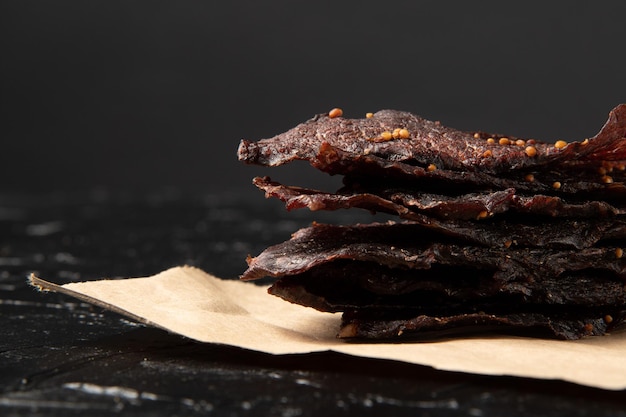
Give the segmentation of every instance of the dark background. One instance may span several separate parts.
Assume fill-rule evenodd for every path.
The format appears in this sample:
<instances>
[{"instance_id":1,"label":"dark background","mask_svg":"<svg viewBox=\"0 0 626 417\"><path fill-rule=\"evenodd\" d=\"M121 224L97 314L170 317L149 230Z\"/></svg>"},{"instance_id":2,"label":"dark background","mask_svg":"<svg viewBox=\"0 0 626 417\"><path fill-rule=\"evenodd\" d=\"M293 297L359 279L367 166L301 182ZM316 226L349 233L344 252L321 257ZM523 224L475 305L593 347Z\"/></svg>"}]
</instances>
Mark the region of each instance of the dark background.
<instances>
[{"instance_id":1,"label":"dark background","mask_svg":"<svg viewBox=\"0 0 626 417\"><path fill-rule=\"evenodd\" d=\"M0 190L10 192L93 189L146 191L165 188L212 193L251 189L250 178L266 170L242 166L236 160L236 149L240 138L256 139L277 134L314 115L339 105L347 117L362 117L365 112L388 108L407 110L460 129L478 129L547 140L584 138L597 132L612 107L626 100L626 2L561 2L329 1L303 2L287 1L16 1L0 2ZM272 175L288 183L323 186L335 183L303 166L272 171Z\"/></svg>"}]
</instances>

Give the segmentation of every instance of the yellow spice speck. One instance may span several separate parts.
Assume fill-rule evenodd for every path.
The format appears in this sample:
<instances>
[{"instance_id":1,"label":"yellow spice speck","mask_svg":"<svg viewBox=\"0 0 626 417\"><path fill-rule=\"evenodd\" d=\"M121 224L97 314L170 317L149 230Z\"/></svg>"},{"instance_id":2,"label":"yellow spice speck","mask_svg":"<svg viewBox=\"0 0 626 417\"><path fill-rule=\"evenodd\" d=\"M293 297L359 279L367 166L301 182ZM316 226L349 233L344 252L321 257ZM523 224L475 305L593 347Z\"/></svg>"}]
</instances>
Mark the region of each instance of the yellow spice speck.
<instances>
[{"instance_id":1,"label":"yellow spice speck","mask_svg":"<svg viewBox=\"0 0 626 417\"><path fill-rule=\"evenodd\" d=\"M410 132L406 129L403 128L402 130L401 128L399 132L400 138L404 139L408 139L410 136Z\"/></svg>"},{"instance_id":2,"label":"yellow spice speck","mask_svg":"<svg viewBox=\"0 0 626 417\"><path fill-rule=\"evenodd\" d=\"M487 143L490 144L495 144L495 139L490 137L490 138L487 139Z\"/></svg>"},{"instance_id":3,"label":"yellow spice speck","mask_svg":"<svg viewBox=\"0 0 626 417\"><path fill-rule=\"evenodd\" d=\"M554 147L558 149L561 149L567 146L567 142L563 140L559 140L554 143Z\"/></svg>"},{"instance_id":4,"label":"yellow spice speck","mask_svg":"<svg viewBox=\"0 0 626 417\"><path fill-rule=\"evenodd\" d=\"M375 115L373 113L369 112L367 113L366 113L365 117L367 118L371 118Z\"/></svg>"},{"instance_id":5,"label":"yellow spice speck","mask_svg":"<svg viewBox=\"0 0 626 417\"><path fill-rule=\"evenodd\" d=\"M615 255L618 259L622 258L623 254L623 249L621 248L616 248L615 251Z\"/></svg>"},{"instance_id":6,"label":"yellow spice speck","mask_svg":"<svg viewBox=\"0 0 626 417\"><path fill-rule=\"evenodd\" d=\"M480 138L480 134L478 133L474 133L473 136L474 138L478 139Z\"/></svg>"},{"instance_id":7,"label":"yellow spice speck","mask_svg":"<svg viewBox=\"0 0 626 417\"><path fill-rule=\"evenodd\" d=\"M343 112L341 108L333 108L333 109L329 111L328 116L331 118L341 117L343 114Z\"/></svg>"},{"instance_id":8,"label":"yellow spice speck","mask_svg":"<svg viewBox=\"0 0 626 417\"><path fill-rule=\"evenodd\" d=\"M512 142L508 139L509 138L503 137L499 139L498 143L501 145L508 145Z\"/></svg>"},{"instance_id":9,"label":"yellow spice speck","mask_svg":"<svg viewBox=\"0 0 626 417\"><path fill-rule=\"evenodd\" d=\"M557 181L555 181L552 185L553 188L558 190L559 189L560 189L562 185L561 182Z\"/></svg>"},{"instance_id":10,"label":"yellow spice speck","mask_svg":"<svg viewBox=\"0 0 626 417\"><path fill-rule=\"evenodd\" d=\"M386 141L388 141L392 139L393 137L392 133L388 131L385 131L381 133L381 138Z\"/></svg>"},{"instance_id":11,"label":"yellow spice speck","mask_svg":"<svg viewBox=\"0 0 626 417\"><path fill-rule=\"evenodd\" d=\"M535 147L533 146L528 146L525 149L526 156L533 157L537 155L537 151Z\"/></svg>"},{"instance_id":12,"label":"yellow spice speck","mask_svg":"<svg viewBox=\"0 0 626 417\"><path fill-rule=\"evenodd\" d=\"M430 164L427 168L428 171L431 172L436 170L437 168L435 164Z\"/></svg>"},{"instance_id":13,"label":"yellow spice speck","mask_svg":"<svg viewBox=\"0 0 626 417\"><path fill-rule=\"evenodd\" d=\"M527 174L525 177L525 181L530 182L534 182L535 180L535 178L533 174Z\"/></svg>"}]
</instances>

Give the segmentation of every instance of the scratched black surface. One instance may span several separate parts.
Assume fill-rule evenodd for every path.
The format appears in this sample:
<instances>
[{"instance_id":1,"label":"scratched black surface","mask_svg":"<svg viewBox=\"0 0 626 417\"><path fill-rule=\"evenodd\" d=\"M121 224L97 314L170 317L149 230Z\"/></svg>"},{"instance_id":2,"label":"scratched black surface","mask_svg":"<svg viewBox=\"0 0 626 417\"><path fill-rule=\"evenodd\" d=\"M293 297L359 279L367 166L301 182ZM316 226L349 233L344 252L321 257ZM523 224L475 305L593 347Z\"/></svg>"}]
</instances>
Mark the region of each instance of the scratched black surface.
<instances>
[{"instance_id":1,"label":"scratched black surface","mask_svg":"<svg viewBox=\"0 0 626 417\"><path fill-rule=\"evenodd\" d=\"M47 279L60 283L104 277L143 276L180 264L196 265L223 278L234 278L245 268L244 257L284 238L313 219L309 213L285 213L280 206L258 199L249 204L239 195L183 195L170 191L143 196L108 193L96 190L88 194L0 195L0 416L149 415L233 415L316 416L326 412L333 415L526 416L626 416L625 393L598 390L557 381L544 381L507 377L491 377L436 371L426 367L326 353L308 355L272 356L231 347L200 344L159 330L140 326L120 316L58 294L41 294L26 285L26 275L32 271ZM314 217L326 221L349 222L370 220L369 215L343 212Z\"/></svg>"}]
</instances>

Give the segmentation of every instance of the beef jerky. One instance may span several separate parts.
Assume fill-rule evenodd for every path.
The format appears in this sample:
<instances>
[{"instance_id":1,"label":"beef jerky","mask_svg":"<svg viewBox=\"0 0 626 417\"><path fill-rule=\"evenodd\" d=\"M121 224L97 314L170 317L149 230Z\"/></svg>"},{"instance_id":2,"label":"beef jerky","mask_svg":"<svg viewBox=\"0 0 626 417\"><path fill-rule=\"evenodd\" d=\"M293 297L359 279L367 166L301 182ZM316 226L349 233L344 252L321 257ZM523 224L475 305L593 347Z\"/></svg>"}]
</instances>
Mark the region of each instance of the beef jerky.
<instances>
[{"instance_id":1,"label":"beef jerky","mask_svg":"<svg viewBox=\"0 0 626 417\"><path fill-rule=\"evenodd\" d=\"M473 171L455 171L447 169L430 169L426 167L416 166L400 161L390 161L372 154L356 154L345 151L323 142L320 146L316 155L310 162L316 168L331 175L343 175L352 181L371 181L375 179L405 183L424 189L438 189L445 188L462 192L480 189L502 189L513 188L522 193L529 194L538 193L545 194L574 195L580 198L601 198L608 201L626 201L626 193L624 164L618 164L611 173L615 178L601 174L603 167L595 164L590 170L579 166L563 166L558 169L539 171L533 170L508 172L502 175L497 175Z\"/></svg>"},{"instance_id":2,"label":"beef jerky","mask_svg":"<svg viewBox=\"0 0 626 417\"><path fill-rule=\"evenodd\" d=\"M493 325L497 325L500 332L504 329L518 332L522 329L531 329L533 336L550 336L565 339L577 339L585 336L604 334L622 323L625 313L623 283L611 279L599 280L597 274L586 277L570 276L548 279L536 286L544 291L551 286L556 292L565 295L565 299L547 298L548 303L541 304L542 299L534 294L521 302L520 296L483 294L477 298L471 297L467 299L444 296L430 287L437 286L437 282L412 282L413 286L421 287L410 297L377 297L360 294L359 287L350 282L337 282L330 286L314 285L320 276L310 277L307 271L302 276L282 278L269 288L268 292L288 301L315 308L321 311L344 311L339 337L348 338L396 338L402 336L442 336L441 331L452 331L458 334L462 331L483 332ZM325 279L334 279L341 275L340 269L329 267ZM348 267L345 276L353 280L363 269ZM472 287L460 288L458 283L452 283L453 291L471 295ZM372 278L379 282L381 274ZM543 329L544 333L537 333L537 329ZM316 292L321 287L322 293ZM605 304L608 299L613 301Z\"/></svg>"},{"instance_id":3,"label":"beef jerky","mask_svg":"<svg viewBox=\"0 0 626 417\"><path fill-rule=\"evenodd\" d=\"M401 223L343 226L318 225L296 232L290 241L269 248L257 257L248 259L249 267L242 279L253 279L268 275L278 278L269 291L290 301L329 311L344 311L341 337L394 337L406 332L445 331L451 328L494 325L518 328L544 328L554 336L570 339L605 332L623 319L625 302L621 244L626 236L626 225L621 215L626 197L626 105L619 105L609 115L609 119L597 135L579 142L552 144L483 133L458 131L404 112L384 110L370 118L355 120L321 115L278 136L254 143L242 140L237 154L241 162L273 166L304 159L322 172L344 175L344 188L333 194L304 188L283 186L264 178L255 181L268 195L282 199L289 209L303 207L328 210L355 207L394 214L404 219Z\"/></svg>"},{"instance_id":4,"label":"beef jerky","mask_svg":"<svg viewBox=\"0 0 626 417\"><path fill-rule=\"evenodd\" d=\"M255 177L253 183L266 193L266 197L275 197L281 199L289 210L307 207L313 211L358 208L397 215L402 218L420 220L420 216L413 215L414 211L441 219L454 220L476 220L511 211L517 213L555 217L571 217L584 218L614 216L624 214L624 210L603 201L589 201L571 203L560 197L541 195L530 196L518 195L513 188L500 191L488 191L453 196L415 191L397 188L388 188L372 186L351 185L343 188L334 194L301 187L285 186L266 177Z\"/></svg>"},{"instance_id":5,"label":"beef jerky","mask_svg":"<svg viewBox=\"0 0 626 417\"><path fill-rule=\"evenodd\" d=\"M487 215L506 211L515 197L514 189L478 194L474 193L453 197L424 193L410 195L406 192L390 190L374 189L370 192L354 191L347 187L334 194L300 187L286 186L273 181L268 177L258 177L253 180L254 185L265 191L267 197L276 197L284 201L288 210L306 207L313 211L357 208L398 215L402 218L420 220L420 216L414 216L413 212L418 212L443 219L475 219L481 216L483 212Z\"/></svg>"},{"instance_id":6,"label":"beef jerky","mask_svg":"<svg viewBox=\"0 0 626 417\"><path fill-rule=\"evenodd\" d=\"M355 309L408 310L417 311L421 314L440 315L472 311L503 311L546 310L548 306L562 306L595 308L602 306L606 309L623 307L626 300L626 292L623 279L605 271L591 270L563 273L558 276L544 276L536 278L531 275L504 279L492 270L473 269L456 266L435 265L429 269L411 270L389 268L369 262L347 261L343 260L326 263L295 275L281 277L268 289L269 293L290 302L307 306L326 312L338 312Z\"/></svg>"},{"instance_id":7,"label":"beef jerky","mask_svg":"<svg viewBox=\"0 0 626 417\"><path fill-rule=\"evenodd\" d=\"M459 131L409 113L391 110L378 111L373 117L361 119L331 118L326 115L320 115L282 134L256 142L241 141L237 155L241 161L268 166L281 165L298 159L311 161L315 158L322 142L353 155L372 155L390 162L401 162L411 165L425 167L433 164L440 168L455 171L494 174L519 170L539 169L547 165L555 166L574 162L596 164L602 161L626 161L626 105L619 105L610 112L608 120L598 134L588 140L573 142L559 149L550 144L537 141L533 141L534 152L529 156L524 146L490 145L485 139L488 135L500 140L503 136ZM390 132L397 128L407 129L409 138L383 141L384 132Z\"/></svg>"},{"instance_id":8,"label":"beef jerky","mask_svg":"<svg viewBox=\"0 0 626 417\"><path fill-rule=\"evenodd\" d=\"M517 250L489 247L466 246L447 241L437 241L432 238L415 239L412 230L401 224L390 225L378 224L362 226L340 226L316 224L312 227L300 230L288 241L272 246L255 258L248 259L249 268L241 277L246 280L267 276L278 277L298 275L320 265L342 260L368 262L391 269L429 270L436 265L478 271L491 282L499 283L516 281L525 282L540 282L549 277L558 277L565 272L590 271L611 273L622 281L626 281L626 268L616 247L589 248L575 251L526 248ZM452 269L448 269L453 276L462 276Z\"/></svg>"},{"instance_id":9,"label":"beef jerky","mask_svg":"<svg viewBox=\"0 0 626 417\"><path fill-rule=\"evenodd\" d=\"M391 189L378 191L379 195L395 203L400 204L414 211L425 212L441 219L479 220L499 214L542 216L561 218L594 218L621 215L626 212L622 209L603 201L596 201L570 202L558 196L537 195L531 196L520 195L516 194L514 189L491 192L474 193L451 197L434 194Z\"/></svg>"},{"instance_id":10,"label":"beef jerky","mask_svg":"<svg viewBox=\"0 0 626 417\"><path fill-rule=\"evenodd\" d=\"M485 221L478 222L455 220L444 221L412 210L405 206L372 194L362 194L345 196L297 187L284 186L265 177L255 179L255 184L266 192L266 197L275 197L285 202L288 210L306 207L312 210L328 210L347 209L356 207L372 211L394 214L410 222L414 236L420 236L429 231L481 245L498 247L507 246L563 247L583 249L591 246L604 239L626 239L626 218L593 218L583 221L576 219L559 218L547 223L531 222L527 224L502 220ZM603 210L608 205L588 203L582 206L583 211ZM465 204L461 201L450 210L462 211L464 208L476 211L477 205ZM532 200L519 200L520 210L532 210ZM546 213L554 208L549 204L543 206ZM575 211L577 206L567 206L567 210Z\"/></svg>"},{"instance_id":11,"label":"beef jerky","mask_svg":"<svg viewBox=\"0 0 626 417\"><path fill-rule=\"evenodd\" d=\"M569 331L553 332L558 337L574 338L582 335L580 323L589 324L599 313L620 315L625 303L624 278L626 274L615 248L592 248L580 251L508 250L480 247L459 246L449 242L433 243L433 236L421 236L423 240L414 241L412 231L403 224L347 226L318 225L298 231L290 241L269 248L258 257L249 260L250 267L241 278L252 279L268 275L280 278L270 287L269 292L292 302L326 311L353 311L352 318L340 333L347 337L345 328L369 328L371 320L359 316L372 311L389 315L382 328L394 328L387 323L411 323L416 318L406 318L406 314L414 313L416 317L437 317L413 330L442 330L436 323L445 321L451 326L467 325L465 321L457 318L483 314L481 325L500 323L515 327L544 327L554 330L549 323L558 322ZM378 331L370 333L355 330L354 337L385 336L393 333ZM564 320L561 315L575 313L584 319ZM523 317L525 320L511 321L509 317ZM556 309L551 306L567 306L568 310Z\"/></svg>"},{"instance_id":12,"label":"beef jerky","mask_svg":"<svg viewBox=\"0 0 626 417\"><path fill-rule=\"evenodd\" d=\"M486 190L464 194L451 194L454 190L443 188L436 193L432 192L425 192L406 185L399 185L368 181L364 182L347 181L347 185L340 189L336 194L345 195L371 194L404 206L412 210L417 211L443 219L483 219L498 214L506 213L515 215L583 218L593 218L622 215L626 212L623 204L614 204L601 200L584 199L580 200L565 194L559 196L540 194L529 195L518 192L514 187L496 191Z\"/></svg>"},{"instance_id":13,"label":"beef jerky","mask_svg":"<svg viewBox=\"0 0 626 417\"><path fill-rule=\"evenodd\" d=\"M520 333L524 330L530 330L532 335L537 335L536 330L540 330L558 338L566 340L573 340L593 335L603 335L615 328L623 321L624 311L618 310L610 314L592 314L564 312L548 314L544 313L526 313L490 314L483 312L459 314L447 316L437 316L419 315L412 317L399 319L374 317L357 313L353 314L344 314L338 336L344 338L382 339L405 337L426 337L448 335L457 335L463 329L483 330L493 328L512 330L516 333Z\"/></svg>"}]
</instances>

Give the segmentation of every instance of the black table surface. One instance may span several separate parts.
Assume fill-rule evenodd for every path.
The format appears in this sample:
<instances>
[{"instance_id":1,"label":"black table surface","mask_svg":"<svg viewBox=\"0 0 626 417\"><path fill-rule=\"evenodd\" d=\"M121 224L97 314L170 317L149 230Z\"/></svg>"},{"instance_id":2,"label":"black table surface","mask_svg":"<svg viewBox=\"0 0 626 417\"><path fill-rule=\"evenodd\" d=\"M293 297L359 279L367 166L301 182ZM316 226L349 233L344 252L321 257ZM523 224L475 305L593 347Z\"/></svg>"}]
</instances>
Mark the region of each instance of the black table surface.
<instances>
[{"instance_id":1,"label":"black table surface","mask_svg":"<svg viewBox=\"0 0 626 417\"><path fill-rule=\"evenodd\" d=\"M172 190L142 195L96 191L83 193L0 195L0 416L147 415L257 415L290 416L349 415L508 416L626 416L626 393L589 388L560 381L545 381L522 378L485 376L439 371L423 366L354 357L330 352L301 355L274 356L229 346L202 344L163 331L139 325L118 315L60 294L37 292L25 282L31 271L52 282L63 283L110 277L147 276L176 265L195 265L219 277L235 279L245 268L245 255L258 253L269 244L278 243L312 220L340 222L372 221L368 213L339 212L331 213L285 212L281 206L265 200L253 191L239 195L184 195Z\"/></svg>"}]
</instances>

